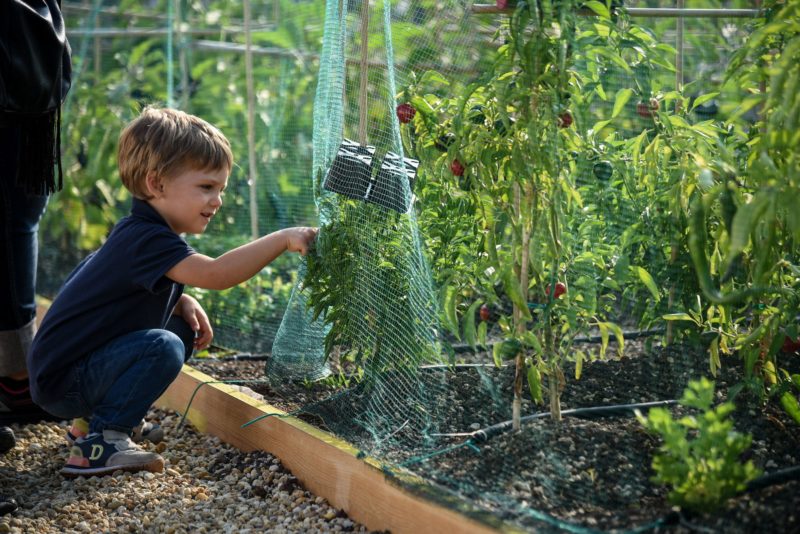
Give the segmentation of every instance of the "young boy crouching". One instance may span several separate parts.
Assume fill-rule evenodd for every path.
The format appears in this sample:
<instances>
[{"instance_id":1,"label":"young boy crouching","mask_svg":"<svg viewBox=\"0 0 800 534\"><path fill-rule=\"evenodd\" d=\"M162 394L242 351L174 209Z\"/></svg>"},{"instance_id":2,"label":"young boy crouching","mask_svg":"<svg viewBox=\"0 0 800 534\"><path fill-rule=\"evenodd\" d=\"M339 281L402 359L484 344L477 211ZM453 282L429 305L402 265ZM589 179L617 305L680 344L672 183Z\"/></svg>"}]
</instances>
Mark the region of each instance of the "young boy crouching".
<instances>
[{"instance_id":1,"label":"young boy crouching","mask_svg":"<svg viewBox=\"0 0 800 534\"><path fill-rule=\"evenodd\" d=\"M63 474L67 477L108 474L117 470L162 472L165 461L157 454L143 450L130 439L136 428L139 439L154 429L141 425L149 408L177 376L191 349L208 347L214 334L204 311L196 300L182 293L185 285L218 290L233 287L258 273L284 251L306 253L318 230L310 227L287 228L252 241L214 259L195 252L180 235L186 233L201 234L219 210L233 161L229 142L220 131L203 120L177 110L147 108L121 132L118 157L121 180L133 196L131 214L119 221L102 247L84 259L69 276L41 324L27 359L34 402L55 416L88 420L88 429L75 424L71 432L74 442Z\"/></svg>"}]
</instances>

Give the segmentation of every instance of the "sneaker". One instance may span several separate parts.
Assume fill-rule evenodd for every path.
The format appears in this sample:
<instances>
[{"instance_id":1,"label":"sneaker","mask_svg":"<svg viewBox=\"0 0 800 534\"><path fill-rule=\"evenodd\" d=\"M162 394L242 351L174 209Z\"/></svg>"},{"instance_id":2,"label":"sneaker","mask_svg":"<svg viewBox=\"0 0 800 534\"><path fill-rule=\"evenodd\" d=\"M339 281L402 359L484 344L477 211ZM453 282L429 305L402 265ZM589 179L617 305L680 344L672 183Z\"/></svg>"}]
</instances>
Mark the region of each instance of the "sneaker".
<instances>
[{"instance_id":1,"label":"sneaker","mask_svg":"<svg viewBox=\"0 0 800 534\"><path fill-rule=\"evenodd\" d=\"M142 420L142 422L134 428L131 438L134 443L140 443L143 441L149 441L152 443L158 443L164 440L164 429L157 424ZM66 440L69 446L72 446L77 439L85 437L89 432L89 421L83 418L77 418L72 420L72 424L66 435Z\"/></svg>"},{"instance_id":2,"label":"sneaker","mask_svg":"<svg viewBox=\"0 0 800 534\"><path fill-rule=\"evenodd\" d=\"M85 437L89 432L89 420L82 418L74 418L66 435L66 440L68 445L71 446L79 439Z\"/></svg>"},{"instance_id":3,"label":"sneaker","mask_svg":"<svg viewBox=\"0 0 800 534\"><path fill-rule=\"evenodd\" d=\"M135 443L139 443L143 441L148 441L152 443L159 443L164 440L164 431L162 427L156 423L143 420L138 426L133 429L133 433L131 438Z\"/></svg>"},{"instance_id":4,"label":"sneaker","mask_svg":"<svg viewBox=\"0 0 800 534\"><path fill-rule=\"evenodd\" d=\"M4 427L0 427L0 454L4 454L10 450L14 447L16 443L15 436L11 428L3 426Z\"/></svg>"},{"instance_id":5,"label":"sneaker","mask_svg":"<svg viewBox=\"0 0 800 534\"><path fill-rule=\"evenodd\" d=\"M0 494L0 516L3 516L9 513L16 511L18 507L18 505L15 499Z\"/></svg>"},{"instance_id":6,"label":"sneaker","mask_svg":"<svg viewBox=\"0 0 800 534\"><path fill-rule=\"evenodd\" d=\"M119 470L131 472L147 471L155 473L163 472L164 460L160 455L142 450L124 433L106 429L102 434L93 433L77 440L72 447L66 465L61 471L62 475L68 478L83 476L107 475Z\"/></svg>"},{"instance_id":7,"label":"sneaker","mask_svg":"<svg viewBox=\"0 0 800 534\"><path fill-rule=\"evenodd\" d=\"M60 419L46 412L32 401L28 379L16 380L6 377L0 377L0 425L15 423L32 423L42 421L56 421Z\"/></svg>"}]
</instances>

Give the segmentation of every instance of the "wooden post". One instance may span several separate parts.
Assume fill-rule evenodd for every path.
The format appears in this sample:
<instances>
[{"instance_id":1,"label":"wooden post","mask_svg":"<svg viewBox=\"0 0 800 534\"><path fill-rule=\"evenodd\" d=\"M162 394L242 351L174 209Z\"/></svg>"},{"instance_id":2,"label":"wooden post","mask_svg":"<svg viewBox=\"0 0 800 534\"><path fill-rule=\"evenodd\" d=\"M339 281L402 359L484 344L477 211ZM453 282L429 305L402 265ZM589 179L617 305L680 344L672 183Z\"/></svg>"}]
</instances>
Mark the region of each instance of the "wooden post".
<instances>
[{"instance_id":1,"label":"wooden post","mask_svg":"<svg viewBox=\"0 0 800 534\"><path fill-rule=\"evenodd\" d=\"M256 240L259 236L257 194L257 178L255 148L255 121L254 112L255 102L252 57L251 12L250 0L244 0L243 5L246 42L245 59L246 86L247 98L247 133L249 177L250 203L251 238Z\"/></svg>"}]
</instances>

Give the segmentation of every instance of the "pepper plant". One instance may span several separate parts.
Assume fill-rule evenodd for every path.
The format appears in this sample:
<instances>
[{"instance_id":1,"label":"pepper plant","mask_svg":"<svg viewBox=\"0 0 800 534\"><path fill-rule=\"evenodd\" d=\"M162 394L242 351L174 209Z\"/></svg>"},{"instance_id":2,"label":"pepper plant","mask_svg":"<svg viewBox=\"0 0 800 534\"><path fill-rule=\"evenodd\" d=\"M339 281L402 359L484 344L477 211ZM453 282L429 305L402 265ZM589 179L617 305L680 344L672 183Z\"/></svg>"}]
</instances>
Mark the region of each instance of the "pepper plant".
<instances>
[{"instance_id":1,"label":"pepper plant","mask_svg":"<svg viewBox=\"0 0 800 534\"><path fill-rule=\"evenodd\" d=\"M507 42L499 48L493 70L454 99L440 96L448 81L429 72L408 86L401 96L418 111L404 133L405 148L421 160L419 193L422 226L429 236L434 265L448 263L442 297L446 325L470 344L486 344L487 320L476 325L476 312L481 306L481 316L495 319L504 338L492 348L496 364L511 359L515 366L513 417L518 428L523 385L526 378L531 398L543 404L546 390L553 419L561 419L560 396L566 381L563 369L569 354L574 354L577 377L586 354L571 347L576 336L597 327L605 339L600 352L605 352L609 333L614 333L622 350L622 329L606 320L614 295L605 289L613 285L616 245L593 240L591 219L578 220L586 205L576 185L578 170L572 154L587 147L586 111L569 107L578 84L570 48L576 43L574 5L546 2L518 4L504 35ZM596 1L586 4L604 17L602 24L612 25L607 7ZM472 288L458 276L473 273ZM459 307L465 308L460 329L457 318Z\"/></svg>"},{"instance_id":2,"label":"pepper plant","mask_svg":"<svg viewBox=\"0 0 800 534\"><path fill-rule=\"evenodd\" d=\"M752 109L758 110L760 119L746 132L732 123L733 138L721 140L714 151L703 154L697 160L697 174L707 177L712 187L693 197L690 226L690 248L698 278L709 311L719 318L718 334L728 353L736 351L742 358L746 379L743 385L758 396L776 395L785 410L800 424L800 411L791 376L780 368L781 348L798 338L797 312L800 307L800 218L797 207L800 197L800 159L797 152L800 127L800 102L797 98L800 72L800 2L768 2L765 17L729 65L728 81L750 89L751 93L743 102L732 120Z\"/></svg>"},{"instance_id":3,"label":"pepper plant","mask_svg":"<svg viewBox=\"0 0 800 534\"><path fill-rule=\"evenodd\" d=\"M426 302L426 278L420 275L414 256L415 244L412 236L410 215L364 202L336 196L336 217L321 227L313 250L308 254L304 282L313 319L321 318L329 326L325 338L325 355L329 358L337 346L340 350L340 358L352 362L371 376L393 369L403 369L414 372L421 362L434 362L439 360L438 345L434 344L434 326L426 315L431 309L430 302Z\"/></svg>"}]
</instances>

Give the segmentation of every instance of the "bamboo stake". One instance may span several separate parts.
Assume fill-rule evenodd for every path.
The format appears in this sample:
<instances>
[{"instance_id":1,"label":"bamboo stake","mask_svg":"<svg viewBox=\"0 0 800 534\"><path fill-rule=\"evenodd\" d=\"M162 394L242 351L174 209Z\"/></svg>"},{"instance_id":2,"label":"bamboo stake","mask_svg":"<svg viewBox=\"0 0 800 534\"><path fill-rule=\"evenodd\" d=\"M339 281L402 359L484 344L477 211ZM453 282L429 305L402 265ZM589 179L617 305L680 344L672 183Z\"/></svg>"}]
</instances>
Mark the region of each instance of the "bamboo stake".
<instances>
[{"instance_id":1,"label":"bamboo stake","mask_svg":"<svg viewBox=\"0 0 800 534\"><path fill-rule=\"evenodd\" d=\"M189 87L187 65L187 59L185 47L185 40L183 22L183 13L181 7L181 1L178 0L176 4L177 35L179 56L179 62L181 74L181 83L182 91L179 105L182 110L186 110L188 105L189 91Z\"/></svg>"},{"instance_id":2,"label":"bamboo stake","mask_svg":"<svg viewBox=\"0 0 800 534\"><path fill-rule=\"evenodd\" d=\"M684 76L683 70L684 64L684 18L678 17L676 21L676 90L680 92L683 88ZM685 0L677 0L677 9L683 9L685 4Z\"/></svg>"},{"instance_id":3,"label":"bamboo stake","mask_svg":"<svg viewBox=\"0 0 800 534\"><path fill-rule=\"evenodd\" d=\"M180 0L168 0L167 43L167 107L174 107L173 53L174 14L174 2Z\"/></svg>"},{"instance_id":4,"label":"bamboo stake","mask_svg":"<svg viewBox=\"0 0 800 534\"><path fill-rule=\"evenodd\" d=\"M521 240L521 251L519 281L522 293L527 302L529 277L531 226L526 222L522 212L520 186L515 183L514 194L514 203L515 213L522 227ZM515 366L514 399L512 405L512 428L517 432L520 428L521 404L524 370L524 353L520 352L516 357ZM520 336L525 333L525 325L522 312L515 304L513 314L516 333ZM526 203L525 210L531 209L532 201L532 190L526 187L525 192Z\"/></svg>"},{"instance_id":5,"label":"bamboo stake","mask_svg":"<svg viewBox=\"0 0 800 534\"><path fill-rule=\"evenodd\" d=\"M676 91L681 91L683 87L684 32L684 23L683 18L678 18L676 22L676 78L675 83L676 87ZM674 337L673 322L668 320L666 330L665 345L671 345ZM677 260L679 250L678 243L673 242L671 246L670 261L670 265L674 265ZM674 304L676 290L673 284L669 291L668 302L668 309L670 313ZM677 9L683 9L685 4L685 0L677 0Z\"/></svg>"},{"instance_id":6,"label":"bamboo stake","mask_svg":"<svg viewBox=\"0 0 800 534\"><path fill-rule=\"evenodd\" d=\"M522 369L524 365L524 356L521 352L516 355L515 363L514 396L512 406L512 428L515 432L520 430L521 408L522 374ZM518 223L522 223L520 189L518 182L514 186L514 214ZM513 321L516 333L519 334L524 330L524 326L522 322L522 312L516 303L513 306ZM522 275L522 270L520 270L520 278ZM525 255L524 249L521 254ZM516 258L513 259L514 263L516 263Z\"/></svg>"},{"instance_id":7,"label":"bamboo stake","mask_svg":"<svg viewBox=\"0 0 800 534\"><path fill-rule=\"evenodd\" d=\"M251 237L255 239L259 238L257 196L257 179L255 149L254 114L255 103L252 58L252 37L250 29L251 14L250 7L250 0L244 0L243 6L244 10L246 43L245 62L247 97L247 133L249 176Z\"/></svg>"},{"instance_id":8,"label":"bamboo stake","mask_svg":"<svg viewBox=\"0 0 800 534\"><path fill-rule=\"evenodd\" d=\"M361 21L361 47L360 70L359 118L358 138L360 146L366 146L367 114L368 61L368 46L369 36L368 32L369 22L369 0L363 0L362 4Z\"/></svg>"}]
</instances>

